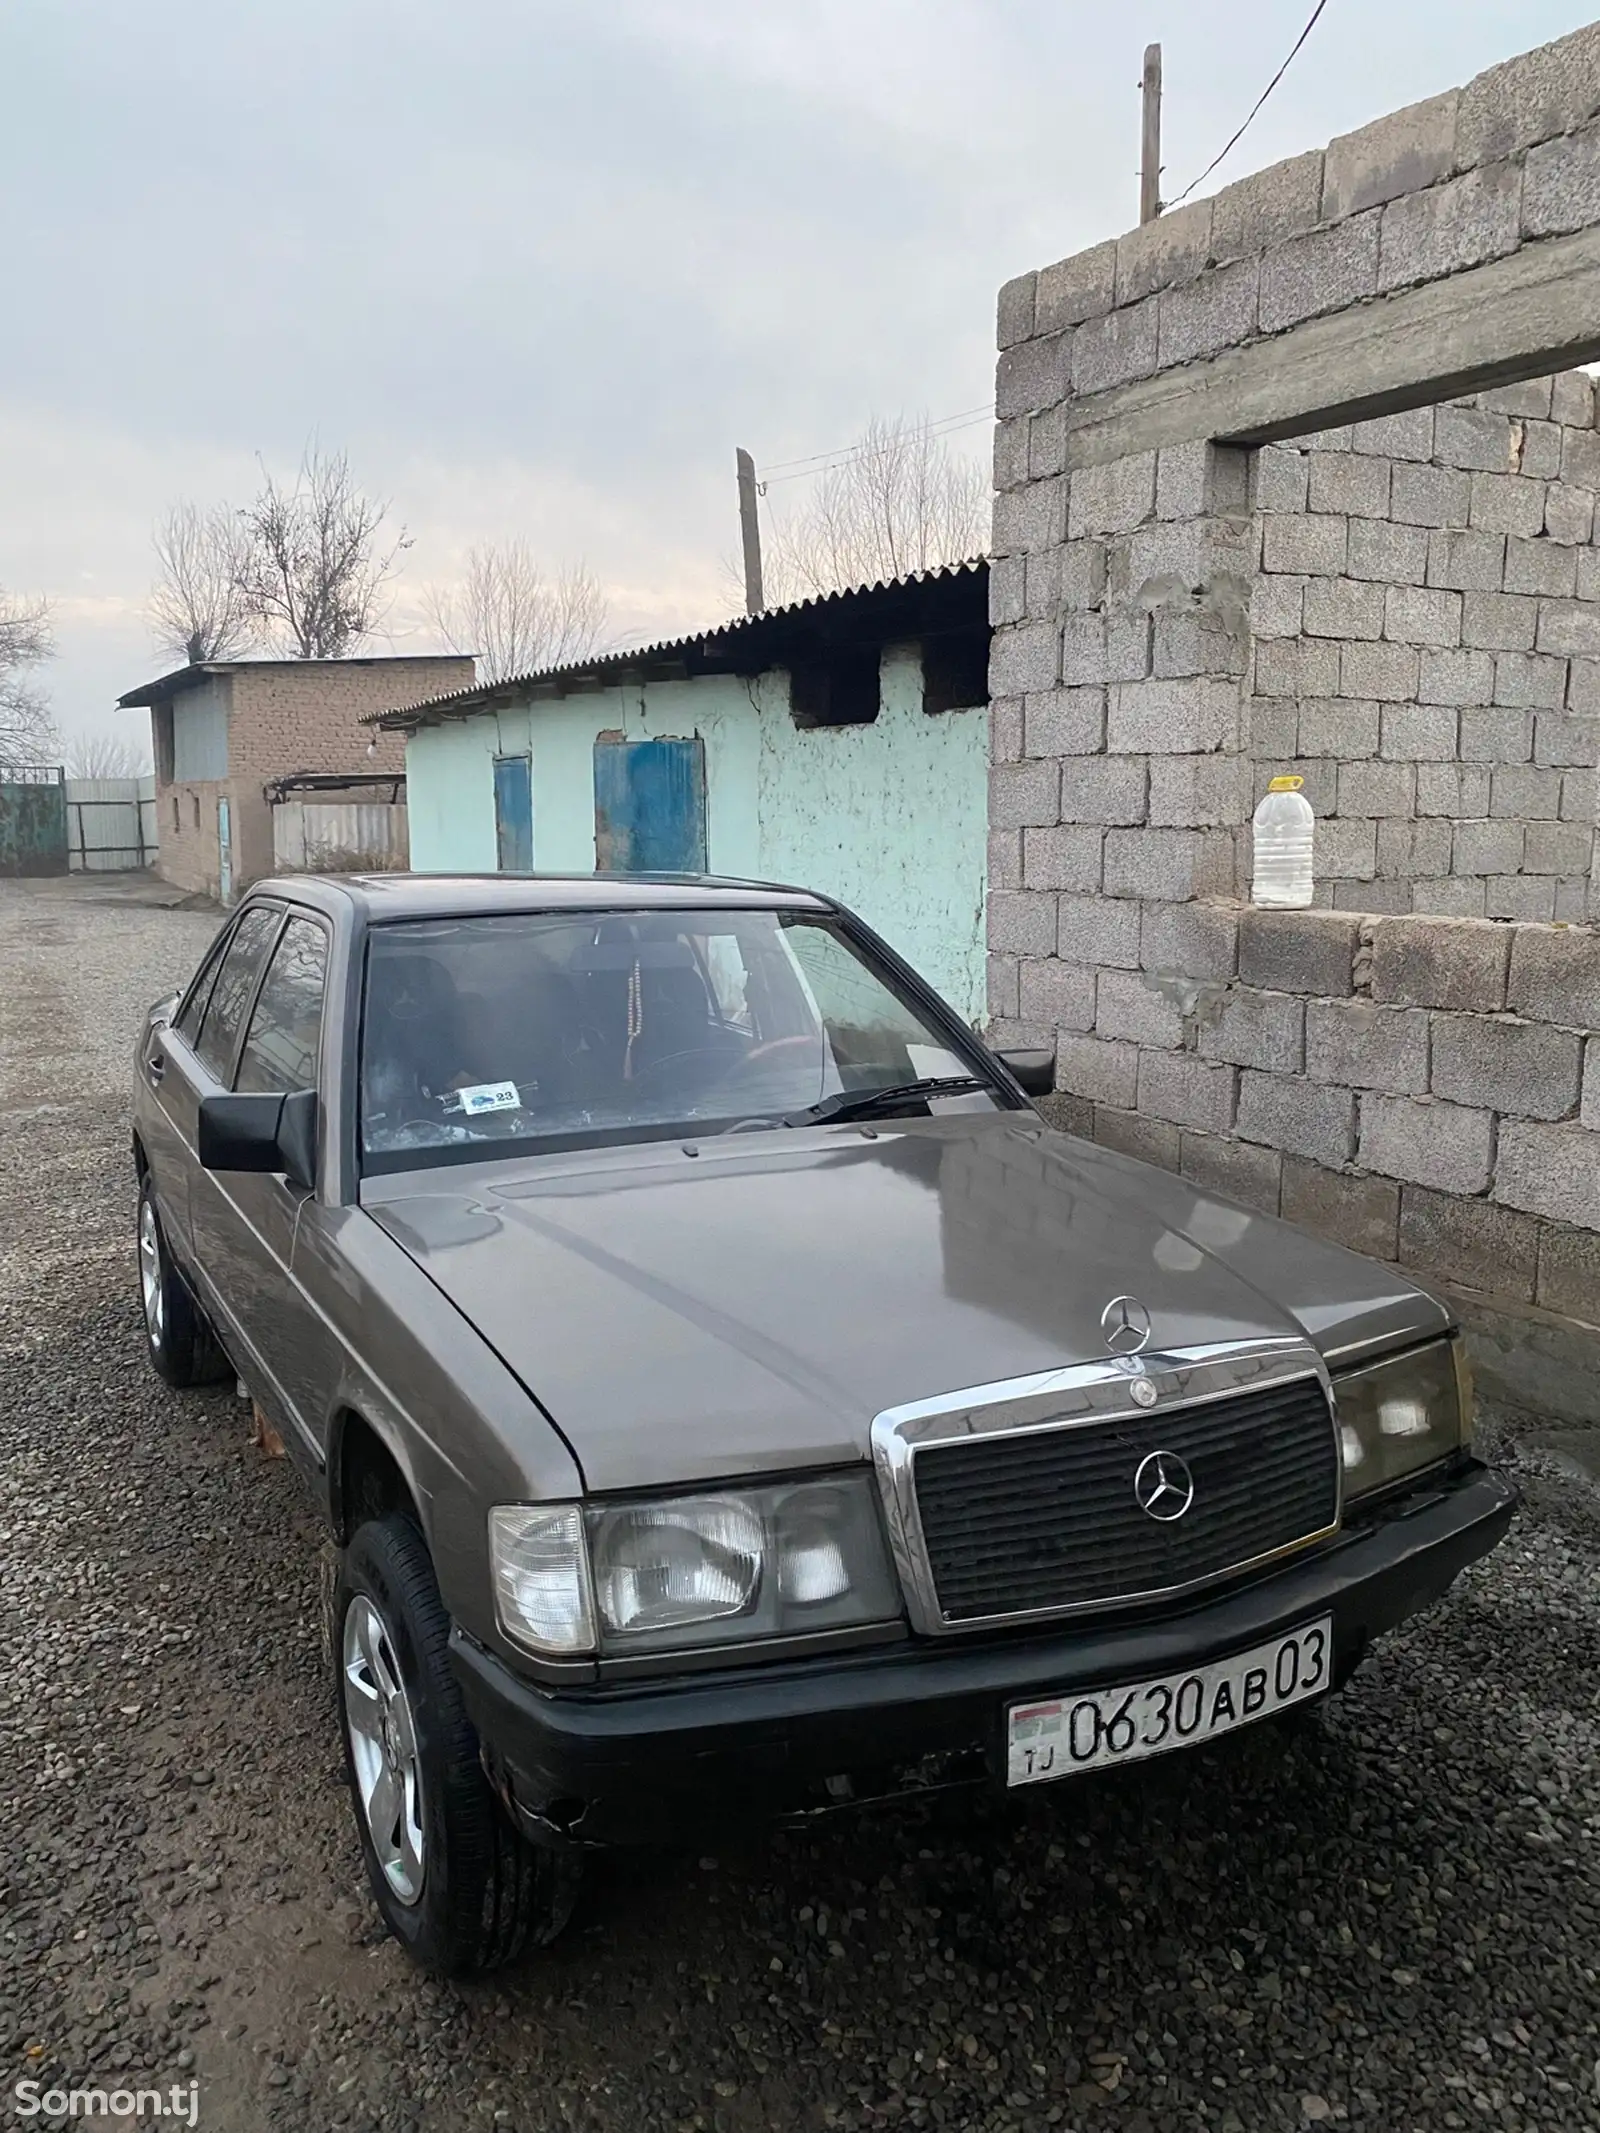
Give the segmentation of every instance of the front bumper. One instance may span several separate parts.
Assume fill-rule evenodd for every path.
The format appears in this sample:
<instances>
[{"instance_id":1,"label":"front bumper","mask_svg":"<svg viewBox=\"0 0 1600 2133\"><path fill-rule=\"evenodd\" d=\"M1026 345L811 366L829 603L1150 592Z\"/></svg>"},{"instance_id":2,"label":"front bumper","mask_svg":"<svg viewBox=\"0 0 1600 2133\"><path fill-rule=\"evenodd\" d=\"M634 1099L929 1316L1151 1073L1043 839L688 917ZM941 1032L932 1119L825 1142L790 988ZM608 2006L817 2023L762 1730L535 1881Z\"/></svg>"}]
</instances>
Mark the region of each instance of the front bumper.
<instances>
[{"instance_id":1,"label":"front bumper","mask_svg":"<svg viewBox=\"0 0 1600 2133\"><path fill-rule=\"evenodd\" d=\"M1004 1710L1012 1702L1177 1673L1261 1643L1323 1613L1334 1618L1334 1681L1346 1679L1372 1639L1441 1596L1461 1570L1499 1542L1517 1505L1516 1492L1500 1475L1470 1459L1448 1475L1390 1502L1315 1552L1252 1582L1173 1611L1035 1632L923 1641L657 1681L554 1691L524 1680L457 1629L451 1655L492 1781L531 1834L595 1843L669 1840L735 1811L799 1812L857 1792L869 1797L895 1791L897 1775L945 1758L958 1770L1002 1777Z\"/></svg>"}]
</instances>

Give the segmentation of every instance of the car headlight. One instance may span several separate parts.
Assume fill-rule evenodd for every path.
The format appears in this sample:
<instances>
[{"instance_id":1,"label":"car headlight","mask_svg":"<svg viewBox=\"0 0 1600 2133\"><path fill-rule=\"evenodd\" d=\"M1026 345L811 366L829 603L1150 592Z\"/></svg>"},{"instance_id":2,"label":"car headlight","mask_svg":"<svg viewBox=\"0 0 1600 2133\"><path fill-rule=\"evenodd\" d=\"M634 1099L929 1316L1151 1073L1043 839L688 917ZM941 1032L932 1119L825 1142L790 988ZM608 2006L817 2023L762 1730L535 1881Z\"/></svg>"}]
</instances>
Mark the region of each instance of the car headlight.
<instances>
[{"instance_id":1,"label":"car headlight","mask_svg":"<svg viewBox=\"0 0 1600 2133\"><path fill-rule=\"evenodd\" d=\"M762 1488L701 1492L692 1496L590 1505L500 1506L490 1512L489 1539L498 1620L508 1639L543 1656L615 1655L732 1643L896 1620L902 1606L882 1535L871 1476L853 1475Z\"/></svg>"},{"instance_id":2,"label":"car headlight","mask_svg":"<svg viewBox=\"0 0 1600 2133\"><path fill-rule=\"evenodd\" d=\"M1346 1496L1353 1499L1390 1484L1435 1463L1464 1447L1470 1440L1471 1386L1459 1340L1446 1339L1332 1377L1341 1442Z\"/></svg>"}]
</instances>

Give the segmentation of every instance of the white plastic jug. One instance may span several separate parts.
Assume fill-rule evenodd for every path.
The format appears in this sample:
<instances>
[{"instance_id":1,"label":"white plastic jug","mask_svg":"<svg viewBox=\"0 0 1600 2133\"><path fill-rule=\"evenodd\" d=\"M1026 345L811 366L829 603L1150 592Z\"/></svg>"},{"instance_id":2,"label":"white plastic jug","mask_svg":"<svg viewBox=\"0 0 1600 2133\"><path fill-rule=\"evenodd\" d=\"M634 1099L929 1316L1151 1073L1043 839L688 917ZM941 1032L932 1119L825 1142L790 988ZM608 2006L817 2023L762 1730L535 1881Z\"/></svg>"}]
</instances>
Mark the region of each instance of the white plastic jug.
<instances>
[{"instance_id":1,"label":"white plastic jug","mask_svg":"<svg viewBox=\"0 0 1600 2133\"><path fill-rule=\"evenodd\" d=\"M1306 907L1312 903L1314 822L1313 810L1302 792L1303 778L1287 775L1275 777L1254 813L1252 901L1259 906Z\"/></svg>"}]
</instances>

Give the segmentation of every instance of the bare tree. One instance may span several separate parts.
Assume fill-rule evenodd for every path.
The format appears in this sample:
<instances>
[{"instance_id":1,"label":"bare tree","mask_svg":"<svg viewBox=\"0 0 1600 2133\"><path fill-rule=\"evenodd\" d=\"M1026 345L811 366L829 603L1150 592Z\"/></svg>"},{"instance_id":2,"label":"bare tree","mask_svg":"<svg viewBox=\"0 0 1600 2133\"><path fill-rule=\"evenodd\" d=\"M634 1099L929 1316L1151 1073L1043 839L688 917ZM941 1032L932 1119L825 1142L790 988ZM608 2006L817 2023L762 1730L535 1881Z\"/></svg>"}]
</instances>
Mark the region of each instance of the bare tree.
<instances>
[{"instance_id":1,"label":"bare tree","mask_svg":"<svg viewBox=\"0 0 1600 2133\"><path fill-rule=\"evenodd\" d=\"M955 456L926 416L872 419L849 455L816 476L809 497L795 512L778 520L769 537L765 571L768 599L781 602L889 579L984 553L988 538L989 482L982 467Z\"/></svg>"},{"instance_id":2,"label":"bare tree","mask_svg":"<svg viewBox=\"0 0 1600 2133\"><path fill-rule=\"evenodd\" d=\"M63 759L70 776L83 779L120 780L135 779L147 774L150 767L146 752L128 738L112 734L80 732L67 737Z\"/></svg>"},{"instance_id":3,"label":"bare tree","mask_svg":"<svg viewBox=\"0 0 1600 2133\"><path fill-rule=\"evenodd\" d=\"M379 628L387 606L387 587L410 540L402 528L391 537L384 532L389 506L361 493L344 454L325 454L314 444L307 448L293 487L281 488L269 474L257 499L240 514L248 543L239 583L245 608L267 638L302 659L344 657Z\"/></svg>"},{"instance_id":4,"label":"bare tree","mask_svg":"<svg viewBox=\"0 0 1600 2133\"><path fill-rule=\"evenodd\" d=\"M51 657L55 646L49 625L49 609L45 601L31 601L0 590L0 768L16 768L53 759L60 745L44 692L29 678L33 670Z\"/></svg>"},{"instance_id":5,"label":"bare tree","mask_svg":"<svg viewBox=\"0 0 1600 2133\"><path fill-rule=\"evenodd\" d=\"M502 545L475 547L467 553L465 577L458 583L429 585L423 591L424 611L444 642L455 652L477 654L483 680L496 681L585 659L603 647L610 617L603 589L582 563L546 578L526 544L514 541Z\"/></svg>"},{"instance_id":6,"label":"bare tree","mask_svg":"<svg viewBox=\"0 0 1600 2133\"><path fill-rule=\"evenodd\" d=\"M148 601L147 614L160 653L194 662L238 658L248 649L257 627L242 590L249 568L250 536L242 515L222 504L204 511L189 501L176 505L157 528L152 539L162 574Z\"/></svg>"}]
</instances>

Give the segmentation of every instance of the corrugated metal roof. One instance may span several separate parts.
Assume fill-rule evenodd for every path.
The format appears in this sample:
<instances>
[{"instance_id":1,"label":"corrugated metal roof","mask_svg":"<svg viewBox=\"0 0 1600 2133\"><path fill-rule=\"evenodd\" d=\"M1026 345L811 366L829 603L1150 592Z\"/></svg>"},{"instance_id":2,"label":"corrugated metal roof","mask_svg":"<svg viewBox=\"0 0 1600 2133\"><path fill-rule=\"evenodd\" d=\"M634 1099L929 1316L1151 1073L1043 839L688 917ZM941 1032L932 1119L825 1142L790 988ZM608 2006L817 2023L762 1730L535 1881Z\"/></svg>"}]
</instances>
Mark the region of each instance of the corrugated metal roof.
<instances>
[{"instance_id":1,"label":"corrugated metal roof","mask_svg":"<svg viewBox=\"0 0 1600 2133\"><path fill-rule=\"evenodd\" d=\"M464 714L563 681L620 675L637 666L713 646L721 647L745 637L814 617L822 620L847 608L902 592L914 586L968 578L987 572L989 559L981 555L857 587L844 588L747 615L737 616L703 630L486 683L380 713L367 714L359 723L390 728L410 727Z\"/></svg>"}]
</instances>

